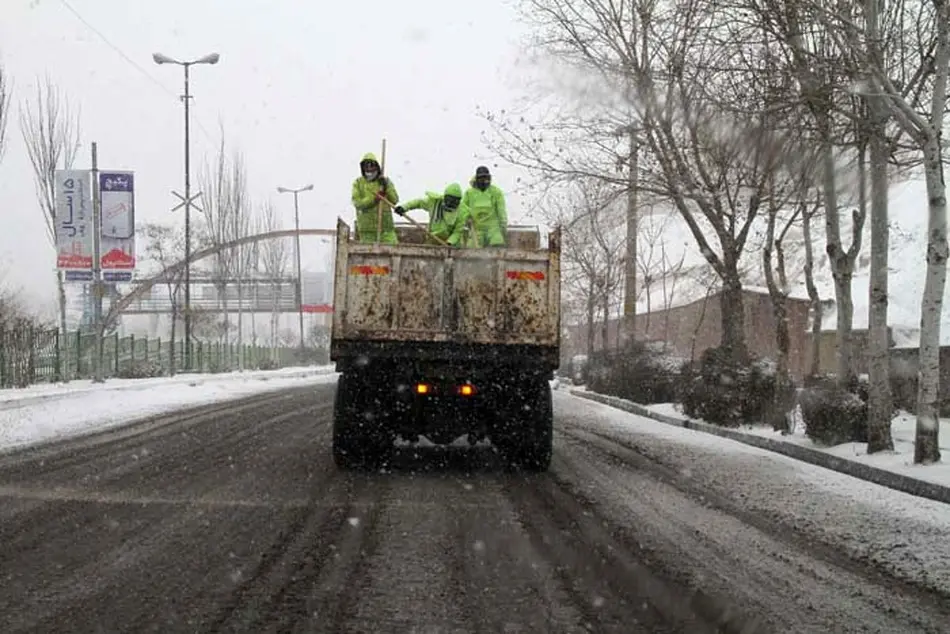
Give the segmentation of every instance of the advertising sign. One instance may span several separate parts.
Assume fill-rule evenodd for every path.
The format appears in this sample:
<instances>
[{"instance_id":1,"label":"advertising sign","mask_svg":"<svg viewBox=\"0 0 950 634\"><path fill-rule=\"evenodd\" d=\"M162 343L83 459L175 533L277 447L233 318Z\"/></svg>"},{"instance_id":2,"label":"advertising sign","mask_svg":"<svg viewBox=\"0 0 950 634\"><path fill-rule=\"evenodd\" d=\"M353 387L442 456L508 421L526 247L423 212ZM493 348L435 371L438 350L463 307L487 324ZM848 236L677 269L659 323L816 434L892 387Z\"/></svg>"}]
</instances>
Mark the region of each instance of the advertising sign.
<instances>
[{"instance_id":1,"label":"advertising sign","mask_svg":"<svg viewBox=\"0 0 950 634\"><path fill-rule=\"evenodd\" d=\"M78 272L81 276L92 272L94 247L93 237L93 213L91 172L87 170L55 170L54 201L55 217L54 228L57 256L57 266L58 270Z\"/></svg>"},{"instance_id":2,"label":"advertising sign","mask_svg":"<svg viewBox=\"0 0 950 634\"><path fill-rule=\"evenodd\" d=\"M103 278L109 281L123 281L132 277L132 271L136 266L135 243L134 179L133 172L100 172L99 179L101 214L101 225L100 262L103 273Z\"/></svg>"}]
</instances>

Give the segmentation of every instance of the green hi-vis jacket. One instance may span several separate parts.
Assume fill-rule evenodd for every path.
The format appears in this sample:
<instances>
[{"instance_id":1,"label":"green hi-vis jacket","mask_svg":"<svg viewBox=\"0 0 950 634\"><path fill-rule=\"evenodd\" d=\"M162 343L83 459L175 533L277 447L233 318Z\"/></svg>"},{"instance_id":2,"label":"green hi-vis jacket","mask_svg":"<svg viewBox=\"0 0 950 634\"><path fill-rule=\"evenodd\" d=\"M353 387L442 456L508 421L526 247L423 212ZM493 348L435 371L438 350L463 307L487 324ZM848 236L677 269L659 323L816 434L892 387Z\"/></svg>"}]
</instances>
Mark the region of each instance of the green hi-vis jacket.
<instances>
[{"instance_id":1,"label":"green hi-vis jacket","mask_svg":"<svg viewBox=\"0 0 950 634\"><path fill-rule=\"evenodd\" d=\"M374 198L381 187L378 180L369 181L362 175L353 181L351 199L357 213L356 218L356 227L360 242L369 243L376 243L378 201ZM382 207L382 234L379 241L388 244L394 244L398 242L395 231L391 206L383 202ZM385 192L387 200L394 205L398 203L398 194L391 179L386 178L387 182ZM374 153L366 153L361 160L376 160Z\"/></svg>"},{"instance_id":2,"label":"green hi-vis jacket","mask_svg":"<svg viewBox=\"0 0 950 634\"><path fill-rule=\"evenodd\" d=\"M402 206L407 211L421 209L426 210L429 214L428 230L434 236L453 246L459 245L464 238L465 228L464 223L458 222L468 215L462 202L455 210L446 209L443 205L444 196L454 196L461 199L462 195L461 187L457 184L453 183L446 187L444 193L427 192L425 197L409 201ZM429 242L436 242L430 238Z\"/></svg>"},{"instance_id":3,"label":"green hi-vis jacket","mask_svg":"<svg viewBox=\"0 0 950 634\"><path fill-rule=\"evenodd\" d=\"M482 190L474 187L475 179L469 181L472 186L466 190L462 200L462 205L466 210L466 217L461 219L462 223L467 223L470 217L473 228L472 234L468 240L468 245L481 247L496 246L504 246L506 242L507 226L508 222L505 198L502 190L493 184Z\"/></svg>"}]
</instances>

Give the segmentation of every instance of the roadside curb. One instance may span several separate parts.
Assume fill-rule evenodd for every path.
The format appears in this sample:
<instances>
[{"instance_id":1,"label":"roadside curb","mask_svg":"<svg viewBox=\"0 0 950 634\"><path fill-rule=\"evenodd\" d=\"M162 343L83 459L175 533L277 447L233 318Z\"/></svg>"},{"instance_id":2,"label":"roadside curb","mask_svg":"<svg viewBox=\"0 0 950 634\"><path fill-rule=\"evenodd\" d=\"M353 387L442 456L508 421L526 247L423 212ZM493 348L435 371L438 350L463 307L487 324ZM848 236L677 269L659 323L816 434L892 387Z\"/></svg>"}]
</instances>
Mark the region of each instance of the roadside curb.
<instances>
[{"instance_id":1,"label":"roadside curb","mask_svg":"<svg viewBox=\"0 0 950 634\"><path fill-rule=\"evenodd\" d=\"M0 395L0 411L16 409L44 402L62 399L94 392L119 392L140 390L177 385L189 387L206 383L241 378L251 381L267 381L277 379L307 378L313 376L323 376L337 373L333 366L324 366L283 373L278 370L268 374L262 374L269 371L259 371L216 373L200 373L170 377L161 377L165 380L150 382L150 378L129 380L142 383L125 383L110 386L108 380L100 386L95 385L85 386L71 390L57 391L18 398L4 398Z\"/></svg>"},{"instance_id":2,"label":"roadside curb","mask_svg":"<svg viewBox=\"0 0 950 634\"><path fill-rule=\"evenodd\" d=\"M666 424L722 437L751 446L781 454L794 459L838 472L895 490L919 497L950 504L950 487L944 486L888 471L828 454L818 450L764 437L750 435L730 429L688 419L678 418L655 412L641 405L619 398L587 391L568 389L571 395L593 401Z\"/></svg>"}]
</instances>

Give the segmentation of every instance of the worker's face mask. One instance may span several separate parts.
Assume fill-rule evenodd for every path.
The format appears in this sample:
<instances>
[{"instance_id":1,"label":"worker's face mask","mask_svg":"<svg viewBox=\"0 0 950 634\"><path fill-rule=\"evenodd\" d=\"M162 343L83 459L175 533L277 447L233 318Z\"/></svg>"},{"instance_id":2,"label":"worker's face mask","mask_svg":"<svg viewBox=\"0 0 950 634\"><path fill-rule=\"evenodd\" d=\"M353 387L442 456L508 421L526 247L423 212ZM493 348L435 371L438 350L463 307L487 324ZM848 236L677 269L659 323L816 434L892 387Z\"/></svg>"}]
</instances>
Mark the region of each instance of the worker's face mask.
<instances>
[{"instance_id":1,"label":"worker's face mask","mask_svg":"<svg viewBox=\"0 0 950 634\"><path fill-rule=\"evenodd\" d=\"M490 186L491 182L491 176L478 176L475 180L475 187L481 190L485 190Z\"/></svg>"},{"instance_id":2,"label":"worker's face mask","mask_svg":"<svg viewBox=\"0 0 950 634\"><path fill-rule=\"evenodd\" d=\"M460 198L453 196L445 196L443 200L443 206L448 210L454 210L459 206L460 202Z\"/></svg>"},{"instance_id":3,"label":"worker's face mask","mask_svg":"<svg viewBox=\"0 0 950 634\"><path fill-rule=\"evenodd\" d=\"M378 177L379 173L378 167L374 163L370 162L362 163L361 167L363 175L367 180L372 181Z\"/></svg>"}]
</instances>

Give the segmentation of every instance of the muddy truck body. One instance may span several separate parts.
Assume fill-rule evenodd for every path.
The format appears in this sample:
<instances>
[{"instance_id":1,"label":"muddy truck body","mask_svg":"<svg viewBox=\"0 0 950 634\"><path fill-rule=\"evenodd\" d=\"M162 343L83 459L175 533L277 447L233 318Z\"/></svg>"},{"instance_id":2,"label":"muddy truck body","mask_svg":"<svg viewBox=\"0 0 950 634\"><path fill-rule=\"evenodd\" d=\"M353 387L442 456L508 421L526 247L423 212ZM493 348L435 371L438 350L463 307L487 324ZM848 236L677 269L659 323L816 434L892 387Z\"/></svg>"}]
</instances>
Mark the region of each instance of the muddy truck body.
<instances>
[{"instance_id":1,"label":"muddy truck body","mask_svg":"<svg viewBox=\"0 0 950 634\"><path fill-rule=\"evenodd\" d=\"M509 228L507 248L460 249L425 244L425 234L414 227L397 225L398 246L355 243L345 222L338 221L334 283L334 308L330 352L340 376L334 405L333 456L339 467L377 466L389 456L396 441L414 442L423 437L438 445L488 440L509 465L532 471L545 471L550 464L553 414L550 382L560 360L560 230L553 230L543 248L537 228Z\"/></svg>"}]
</instances>

